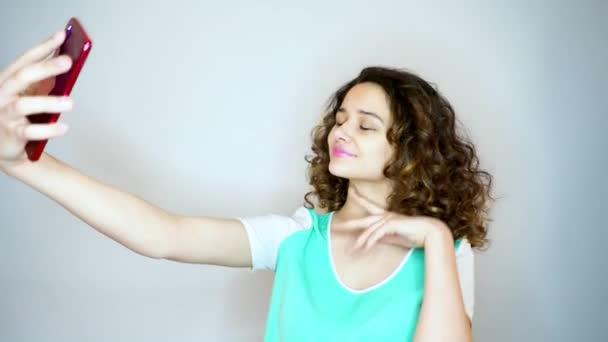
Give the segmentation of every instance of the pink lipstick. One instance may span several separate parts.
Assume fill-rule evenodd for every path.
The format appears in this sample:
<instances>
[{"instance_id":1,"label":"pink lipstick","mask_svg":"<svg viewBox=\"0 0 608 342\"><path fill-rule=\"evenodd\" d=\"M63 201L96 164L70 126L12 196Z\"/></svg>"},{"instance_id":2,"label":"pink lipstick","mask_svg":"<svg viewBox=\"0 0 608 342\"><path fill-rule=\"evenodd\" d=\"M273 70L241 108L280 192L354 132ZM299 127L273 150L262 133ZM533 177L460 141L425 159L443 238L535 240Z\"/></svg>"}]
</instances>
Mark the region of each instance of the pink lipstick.
<instances>
[{"instance_id":1,"label":"pink lipstick","mask_svg":"<svg viewBox=\"0 0 608 342\"><path fill-rule=\"evenodd\" d=\"M338 147L334 147L332 150L332 155L336 157L354 157L356 156L344 148Z\"/></svg>"}]
</instances>

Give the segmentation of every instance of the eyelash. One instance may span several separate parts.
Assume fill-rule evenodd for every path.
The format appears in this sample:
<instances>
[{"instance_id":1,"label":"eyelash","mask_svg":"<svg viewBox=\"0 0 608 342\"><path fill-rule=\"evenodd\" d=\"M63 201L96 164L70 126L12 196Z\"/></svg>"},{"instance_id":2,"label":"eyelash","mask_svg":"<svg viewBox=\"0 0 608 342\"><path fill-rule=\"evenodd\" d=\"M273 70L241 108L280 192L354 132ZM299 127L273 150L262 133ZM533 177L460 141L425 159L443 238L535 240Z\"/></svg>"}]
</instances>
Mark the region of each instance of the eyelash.
<instances>
[{"instance_id":1,"label":"eyelash","mask_svg":"<svg viewBox=\"0 0 608 342\"><path fill-rule=\"evenodd\" d=\"M364 126L360 126L360 130L361 129L365 131L371 131L375 130L375 129L363 127ZM336 123L335 122L336 126L340 126L343 125L337 122Z\"/></svg>"}]
</instances>

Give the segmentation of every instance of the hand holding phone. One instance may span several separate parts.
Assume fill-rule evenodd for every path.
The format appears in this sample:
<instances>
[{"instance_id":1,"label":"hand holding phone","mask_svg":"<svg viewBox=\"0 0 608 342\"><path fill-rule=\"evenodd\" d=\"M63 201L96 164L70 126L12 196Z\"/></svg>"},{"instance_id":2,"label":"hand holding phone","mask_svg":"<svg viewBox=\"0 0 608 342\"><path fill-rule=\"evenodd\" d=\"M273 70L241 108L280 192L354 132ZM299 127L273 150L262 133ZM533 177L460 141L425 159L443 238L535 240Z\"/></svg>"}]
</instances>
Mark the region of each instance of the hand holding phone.
<instances>
[{"instance_id":1,"label":"hand holding phone","mask_svg":"<svg viewBox=\"0 0 608 342\"><path fill-rule=\"evenodd\" d=\"M61 29L50 37L30 48L6 67L0 70L0 171L7 172L31 161L36 161L42 153L46 140L64 135L68 128L57 121L60 112L73 110L73 102L69 94L91 48L91 41L75 18L71 18L65 29Z\"/></svg>"},{"instance_id":2,"label":"hand holding phone","mask_svg":"<svg viewBox=\"0 0 608 342\"><path fill-rule=\"evenodd\" d=\"M92 42L90 38L79 21L73 17L68 22L65 29L66 36L63 43L56 52L55 56L62 55L68 55L72 61L72 66L68 71L60 75L55 78L53 87L49 94L51 96L69 96L74 85L84 65L92 46ZM33 161L37 161L40 157L49 139L33 140L27 142L25 149L29 160ZM47 124L57 122L61 112L54 112L52 113L41 113L29 115L28 119L31 124Z\"/></svg>"}]
</instances>

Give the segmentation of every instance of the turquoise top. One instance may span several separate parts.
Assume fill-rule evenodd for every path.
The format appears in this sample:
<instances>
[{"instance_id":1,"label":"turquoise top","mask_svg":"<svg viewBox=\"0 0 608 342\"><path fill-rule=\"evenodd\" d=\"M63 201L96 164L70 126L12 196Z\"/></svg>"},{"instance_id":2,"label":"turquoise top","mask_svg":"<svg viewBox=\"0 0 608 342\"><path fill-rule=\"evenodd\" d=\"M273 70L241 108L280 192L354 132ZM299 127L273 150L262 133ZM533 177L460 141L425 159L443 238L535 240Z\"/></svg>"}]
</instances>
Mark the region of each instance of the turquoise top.
<instances>
[{"instance_id":1,"label":"turquoise top","mask_svg":"<svg viewBox=\"0 0 608 342\"><path fill-rule=\"evenodd\" d=\"M265 342L282 341L294 342L303 341L411 341L417 324L424 291L424 250L420 248L411 249L391 275L381 282L365 290L354 290L349 288L340 280L335 271L330 248L331 244L329 229L333 212L319 215L313 209L303 208L308 212L309 218L301 220L306 226L291 230L280 239L276 253L275 276L266 329ZM253 221L246 224L250 239L260 239L260 233L252 230ZM457 240L456 249L462 240Z\"/></svg>"}]
</instances>

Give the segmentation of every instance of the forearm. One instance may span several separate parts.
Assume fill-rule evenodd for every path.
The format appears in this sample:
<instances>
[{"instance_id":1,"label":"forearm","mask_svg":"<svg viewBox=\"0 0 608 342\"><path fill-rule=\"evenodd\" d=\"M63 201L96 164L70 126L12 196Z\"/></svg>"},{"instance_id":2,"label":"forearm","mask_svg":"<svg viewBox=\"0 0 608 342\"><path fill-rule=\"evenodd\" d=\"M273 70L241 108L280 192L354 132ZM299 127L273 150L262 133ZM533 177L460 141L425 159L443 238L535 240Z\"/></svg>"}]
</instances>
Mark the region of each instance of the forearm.
<instances>
[{"instance_id":1,"label":"forearm","mask_svg":"<svg viewBox=\"0 0 608 342\"><path fill-rule=\"evenodd\" d=\"M424 295L423 301L414 339L415 342L453 341L458 342L472 341L472 330L465 311L458 276L453 239L451 234L446 227L441 227L428 236L425 242L425 272Z\"/></svg>"},{"instance_id":2,"label":"forearm","mask_svg":"<svg viewBox=\"0 0 608 342\"><path fill-rule=\"evenodd\" d=\"M123 192L94 180L66 164L54 158L47 154L43 154L39 161L8 168L1 169L7 174L21 181L55 201L86 223L98 231L137 253L150 257L157 258L163 257L165 252L168 234L175 225L176 220L175 216L133 195Z\"/></svg>"}]
</instances>

